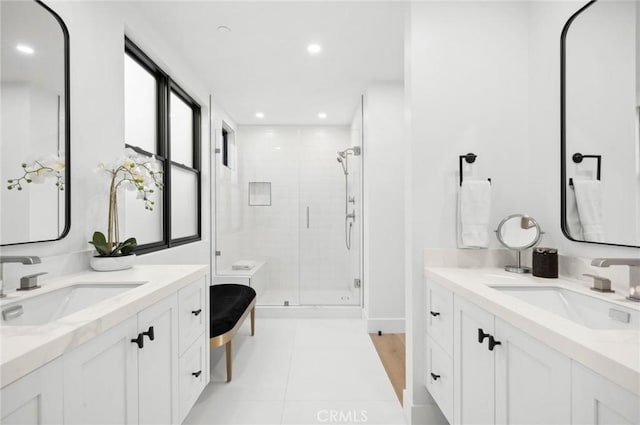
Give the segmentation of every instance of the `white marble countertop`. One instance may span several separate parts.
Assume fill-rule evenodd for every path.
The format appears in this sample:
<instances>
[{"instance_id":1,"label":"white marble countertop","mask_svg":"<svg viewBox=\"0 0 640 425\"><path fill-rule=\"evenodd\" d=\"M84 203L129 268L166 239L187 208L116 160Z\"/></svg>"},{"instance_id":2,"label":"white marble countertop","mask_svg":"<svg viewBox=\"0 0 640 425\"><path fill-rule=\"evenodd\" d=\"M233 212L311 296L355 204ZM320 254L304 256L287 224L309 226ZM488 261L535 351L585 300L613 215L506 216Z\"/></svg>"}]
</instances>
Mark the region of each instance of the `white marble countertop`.
<instances>
[{"instance_id":1,"label":"white marble countertop","mask_svg":"<svg viewBox=\"0 0 640 425\"><path fill-rule=\"evenodd\" d=\"M585 282L563 278L555 279L538 278L531 275L519 275L496 268L449 268L425 267L425 274L427 279L439 284L537 339L568 357L582 364L624 388L640 396L640 329L624 330L596 330L585 327L488 286L559 286L609 301L634 310L640 310L638 303L626 300L624 293L602 294L590 290Z\"/></svg>"},{"instance_id":2,"label":"white marble countertop","mask_svg":"<svg viewBox=\"0 0 640 425\"><path fill-rule=\"evenodd\" d=\"M0 388L12 382L118 324L197 279L206 275L208 267L203 265L138 265L128 270L105 273L90 271L68 275L47 281L41 289L25 292L10 292L0 303L0 308L16 301L25 300L56 289L80 283L99 284L120 283L138 286L86 308L46 324L38 326L11 326L4 324L0 327Z\"/></svg>"}]
</instances>

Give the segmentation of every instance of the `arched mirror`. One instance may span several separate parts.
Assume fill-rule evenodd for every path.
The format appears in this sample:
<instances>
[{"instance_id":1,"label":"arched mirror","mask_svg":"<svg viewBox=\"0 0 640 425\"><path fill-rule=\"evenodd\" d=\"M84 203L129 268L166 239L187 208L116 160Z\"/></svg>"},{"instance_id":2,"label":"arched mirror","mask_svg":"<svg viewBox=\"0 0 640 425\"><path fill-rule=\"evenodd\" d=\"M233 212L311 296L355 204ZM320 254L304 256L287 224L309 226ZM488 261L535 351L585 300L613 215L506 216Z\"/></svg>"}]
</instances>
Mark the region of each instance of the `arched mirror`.
<instances>
[{"instance_id":1,"label":"arched mirror","mask_svg":"<svg viewBox=\"0 0 640 425\"><path fill-rule=\"evenodd\" d=\"M561 189L562 193L561 212L563 233L571 240L625 246L640 247L640 148L638 135L640 95L640 2L635 0L594 0L585 4L566 23L561 36L561 72L562 76L561 119L561 144L562 148Z\"/></svg>"},{"instance_id":2,"label":"arched mirror","mask_svg":"<svg viewBox=\"0 0 640 425\"><path fill-rule=\"evenodd\" d=\"M69 34L61 18L43 3L35 1L0 1L1 53L0 87L1 99L1 139L0 173L3 183L0 192L0 245L8 245L57 240L65 236L70 228L70 187L69 86Z\"/></svg>"},{"instance_id":3,"label":"arched mirror","mask_svg":"<svg viewBox=\"0 0 640 425\"><path fill-rule=\"evenodd\" d=\"M531 272L531 267L522 266L521 261L521 251L534 247L540 242L543 233L537 221L531 217L523 214L514 214L507 217L501 221L496 231L496 235L498 240L502 245L511 250L516 251L516 264L505 266L506 271L518 273L527 273Z\"/></svg>"}]
</instances>

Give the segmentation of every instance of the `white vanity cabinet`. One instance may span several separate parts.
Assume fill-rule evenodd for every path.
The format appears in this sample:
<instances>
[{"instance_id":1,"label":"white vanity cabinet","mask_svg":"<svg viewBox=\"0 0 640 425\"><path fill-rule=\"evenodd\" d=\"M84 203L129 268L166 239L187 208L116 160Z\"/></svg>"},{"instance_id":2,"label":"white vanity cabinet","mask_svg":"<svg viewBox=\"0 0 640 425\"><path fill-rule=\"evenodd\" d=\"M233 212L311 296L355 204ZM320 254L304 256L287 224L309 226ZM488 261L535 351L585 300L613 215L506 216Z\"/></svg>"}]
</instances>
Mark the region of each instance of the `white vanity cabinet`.
<instances>
[{"instance_id":1,"label":"white vanity cabinet","mask_svg":"<svg viewBox=\"0 0 640 425\"><path fill-rule=\"evenodd\" d=\"M123 424L177 423L178 363L178 311L176 294L164 299L64 356L64 416L66 424L118 423Z\"/></svg>"},{"instance_id":2,"label":"white vanity cabinet","mask_svg":"<svg viewBox=\"0 0 640 425\"><path fill-rule=\"evenodd\" d=\"M0 399L2 407L2 415L0 422L5 425L24 424L58 424L63 423L63 387L62 383L63 371L62 359L56 359L25 376L19 380L5 387L0 390Z\"/></svg>"},{"instance_id":3,"label":"white vanity cabinet","mask_svg":"<svg viewBox=\"0 0 640 425\"><path fill-rule=\"evenodd\" d=\"M629 425L640 423L640 397L622 388L600 375L595 373L574 360L572 364L572 384L572 424L579 425L602 425L606 424Z\"/></svg>"},{"instance_id":4,"label":"white vanity cabinet","mask_svg":"<svg viewBox=\"0 0 640 425\"><path fill-rule=\"evenodd\" d=\"M206 320L208 309L205 278L201 278L149 307L63 356L64 360L64 424L94 424L98 423L125 424L172 424L181 423L208 381L207 356L205 341ZM189 350L197 350L198 356L191 355ZM182 343L190 346L183 352ZM185 400L185 387L189 396Z\"/></svg>"},{"instance_id":5,"label":"white vanity cabinet","mask_svg":"<svg viewBox=\"0 0 640 425\"><path fill-rule=\"evenodd\" d=\"M454 388L454 417L456 423L465 424L568 424L571 420L570 396L571 392L571 366L570 359L460 297L454 297Z\"/></svg>"},{"instance_id":6,"label":"white vanity cabinet","mask_svg":"<svg viewBox=\"0 0 640 425\"><path fill-rule=\"evenodd\" d=\"M571 363L570 359L463 298L430 281L427 286L426 333L426 387L450 423L461 424L569 424L571 420Z\"/></svg>"}]
</instances>

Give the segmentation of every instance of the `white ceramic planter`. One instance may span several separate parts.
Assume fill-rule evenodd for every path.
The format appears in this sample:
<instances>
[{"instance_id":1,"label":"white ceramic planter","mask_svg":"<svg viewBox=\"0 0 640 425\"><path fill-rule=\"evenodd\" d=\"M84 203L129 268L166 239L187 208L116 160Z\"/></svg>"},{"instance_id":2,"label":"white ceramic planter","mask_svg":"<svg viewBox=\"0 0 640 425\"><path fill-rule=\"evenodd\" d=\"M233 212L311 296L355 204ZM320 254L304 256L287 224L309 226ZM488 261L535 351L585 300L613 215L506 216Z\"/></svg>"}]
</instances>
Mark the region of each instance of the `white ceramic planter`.
<instances>
[{"instance_id":1,"label":"white ceramic planter","mask_svg":"<svg viewBox=\"0 0 640 425\"><path fill-rule=\"evenodd\" d=\"M90 265L93 270L102 272L123 270L132 268L136 262L136 254L131 254L126 256L112 257L104 257L96 256L92 257L90 261Z\"/></svg>"}]
</instances>

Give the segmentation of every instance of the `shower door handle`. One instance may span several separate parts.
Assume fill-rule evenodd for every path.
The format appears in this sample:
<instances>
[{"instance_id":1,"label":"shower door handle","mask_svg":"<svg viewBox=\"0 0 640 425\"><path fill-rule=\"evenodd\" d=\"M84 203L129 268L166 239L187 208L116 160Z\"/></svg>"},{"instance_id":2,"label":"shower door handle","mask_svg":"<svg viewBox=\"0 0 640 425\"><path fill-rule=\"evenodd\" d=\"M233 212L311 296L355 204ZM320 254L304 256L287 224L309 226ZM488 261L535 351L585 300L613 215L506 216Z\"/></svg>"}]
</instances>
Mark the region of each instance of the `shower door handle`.
<instances>
[{"instance_id":1,"label":"shower door handle","mask_svg":"<svg viewBox=\"0 0 640 425\"><path fill-rule=\"evenodd\" d=\"M310 227L310 208L308 205L306 208L306 228L309 229Z\"/></svg>"}]
</instances>

